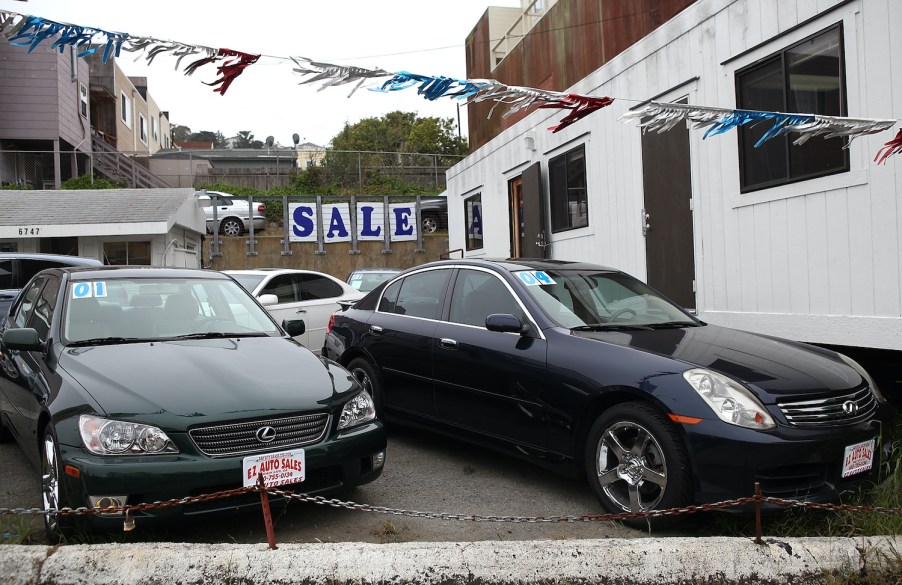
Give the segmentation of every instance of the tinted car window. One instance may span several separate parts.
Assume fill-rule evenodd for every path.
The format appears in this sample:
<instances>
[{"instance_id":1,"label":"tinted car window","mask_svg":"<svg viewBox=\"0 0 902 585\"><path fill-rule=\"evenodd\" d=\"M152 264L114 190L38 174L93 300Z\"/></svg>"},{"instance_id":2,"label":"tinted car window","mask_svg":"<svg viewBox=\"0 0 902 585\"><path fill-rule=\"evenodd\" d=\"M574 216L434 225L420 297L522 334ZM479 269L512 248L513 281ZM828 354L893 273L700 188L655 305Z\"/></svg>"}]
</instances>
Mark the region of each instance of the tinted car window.
<instances>
[{"instance_id":1,"label":"tinted car window","mask_svg":"<svg viewBox=\"0 0 902 585\"><path fill-rule=\"evenodd\" d=\"M398 280L386 288L379 305L379 311L393 313L397 312L396 307L397 299L400 288L403 281L402 280Z\"/></svg>"},{"instance_id":2,"label":"tinted car window","mask_svg":"<svg viewBox=\"0 0 902 585\"><path fill-rule=\"evenodd\" d=\"M298 284L296 275L288 274L276 276L266 284L259 294L273 294L277 296L279 303L289 303L301 300L298 293L297 286Z\"/></svg>"},{"instance_id":3,"label":"tinted car window","mask_svg":"<svg viewBox=\"0 0 902 585\"><path fill-rule=\"evenodd\" d=\"M524 316L521 308L502 281L494 275L486 272L466 269L460 271L455 283L451 301L449 320L458 323L483 327L486 317L491 314L512 314L523 320Z\"/></svg>"},{"instance_id":4,"label":"tinted car window","mask_svg":"<svg viewBox=\"0 0 902 585\"><path fill-rule=\"evenodd\" d=\"M69 265L60 262L36 259L26 259L19 259L19 281L23 284L27 282L36 274L42 270L50 268L54 268L67 266Z\"/></svg>"},{"instance_id":5,"label":"tinted car window","mask_svg":"<svg viewBox=\"0 0 902 585\"><path fill-rule=\"evenodd\" d=\"M35 303L34 309L28 322L28 326L34 328L37 332L39 337L42 341L46 340L50 327L57 295L59 288L59 282L54 278L48 278L45 286Z\"/></svg>"},{"instance_id":6,"label":"tinted car window","mask_svg":"<svg viewBox=\"0 0 902 585\"><path fill-rule=\"evenodd\" d=\"M45 282L43 277L34 281L28 288L22 296L19 306L16 308L14 320L17 327L25 327L29 313L38 298L41 288Z\"/></svg>"},{"instance_id":7,"label":"tinted car window","mask_svg":"<svg viewBox=\"0 0 902 585\"><path fill-rule=\"evenodd\" d=\"M449 270L431 270L411 275L403 280L394 312L406 315L433 319L436 318L440 300L448 274Z\"/></svg>"},{"instance_id":8,"label":"tinted car window","mask_svg":"<svg viewBox=\"0 0 902 585\"><path fill-rule=\"evenodd\" d=\"M300 291L302 300L312 300L334 298L342 295L344 291L341 286L324 276L311 274L304 274L302 278Z\"/></svg>"},{"instance_id":9,"label":"tinted car window","mask_svg":"<svg viewBox=\"0 0 902 585\"><path fill-rule=\"evenodd\" d=\"M13 277L12 272L13 268L11 259L4 260L0 259L0 290L18 288L13 282Z\"/></svg>"}]
</instances>

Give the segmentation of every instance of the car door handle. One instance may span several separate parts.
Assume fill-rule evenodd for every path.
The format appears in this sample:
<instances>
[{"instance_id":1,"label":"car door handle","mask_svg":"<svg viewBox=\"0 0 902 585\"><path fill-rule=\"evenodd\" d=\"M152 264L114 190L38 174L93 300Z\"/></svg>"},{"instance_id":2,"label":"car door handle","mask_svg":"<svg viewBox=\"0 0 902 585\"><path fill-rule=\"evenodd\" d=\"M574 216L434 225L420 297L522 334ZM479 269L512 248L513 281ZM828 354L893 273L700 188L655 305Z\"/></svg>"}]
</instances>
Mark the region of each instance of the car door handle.
<instances>
[{"instance_id":1,"label":"car door handle","mask_svg":"<svg viewBox=\"0 0 902 585\"><path fill-rule=\"evenodd\" d=\"M307 312L305 308L298 308L296 311L296 313L300 314L301 313L305 313Z\"/></svg>"},{"instance_id":2,"label":"car door handle","mask_svg":"<svg viewBox=\"0 0 902 585\"><path fill-rule=\"evenodd\" d=\"M379 326L373 325L372 324L369 328L370 333L378 335L382 333L383 332L383 328Z\"/></svg>"},{"instance_id":3,"label":"car door handle","mask_svg":"<svg viewBox=\"0 0 902 585\"><path fill-rule=\"evenodd\" d=\"M446 349L455 349L458 347L458 343L456 340L448 338L440 338L439 342L439 346Z\"/></svg>"}]
</instances>

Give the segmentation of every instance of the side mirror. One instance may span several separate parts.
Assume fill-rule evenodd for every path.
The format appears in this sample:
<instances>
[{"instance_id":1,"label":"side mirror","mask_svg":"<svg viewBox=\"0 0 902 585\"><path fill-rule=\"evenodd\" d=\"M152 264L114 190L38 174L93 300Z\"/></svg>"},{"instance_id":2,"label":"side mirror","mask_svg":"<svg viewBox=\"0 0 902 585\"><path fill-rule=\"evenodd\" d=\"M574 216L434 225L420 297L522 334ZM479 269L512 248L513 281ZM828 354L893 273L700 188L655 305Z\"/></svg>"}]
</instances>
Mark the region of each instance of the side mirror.
<instances>
[{"instance_id":1,"label":"side mirror","mask_svg":"<svg viewBox=\"0 0 902 585\"><path fill-rule=\"evenodd\" d=\"M258 297L258 301L261 305L266 306L273 305L278 303L278 299L277 295L273 294L263 294Z\"/></svg>"},{"instance_id":2,"label":"side mirror","mask_svg":"<svg viewBox=\"0 0 902 585\"><path fill-rule=\"evenodd\" d=\"M485 326L489 331L517 333L523 335L529 331L528 326L522 323L518 317L510 314L491 314L486 317Z\"/></svg>"},{"instance_id":3,"label":"side mirror","mask_svg":"<svg viewBox=\"0 0 902 585\"><path fill-rule=\"evenodd\" d=\"M2 336L2 343L8 349L27 351L43 351L43 346L35 329L31 328L14 328L5 330Z\"/></svg>"},{"instance_id":4,"label":"side mirror","mask_svg":"<svg viewBox=\"0 0 902 585\"><path fill-rule=\"evenodd\" d=\"M300 319L296 320L283 320L282 324L282 328L292 337L303 335L306 329L304 320ZM276 296L274 295L265 295L268 296Z\"/></svg>"}]
</instances>

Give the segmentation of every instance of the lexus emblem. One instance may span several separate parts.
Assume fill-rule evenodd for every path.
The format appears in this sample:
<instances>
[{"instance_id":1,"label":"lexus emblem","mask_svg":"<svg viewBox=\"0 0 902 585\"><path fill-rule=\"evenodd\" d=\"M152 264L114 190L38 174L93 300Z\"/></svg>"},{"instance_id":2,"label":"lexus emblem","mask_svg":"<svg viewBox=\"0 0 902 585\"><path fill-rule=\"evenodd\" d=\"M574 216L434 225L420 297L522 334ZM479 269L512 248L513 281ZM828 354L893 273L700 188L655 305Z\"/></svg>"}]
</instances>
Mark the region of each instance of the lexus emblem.
<instances>
[{"instance_id":1,"label":"lexus emblem","mask_svg":"<svg viewBox=\"0 0 902 585\"><path fill-rule=\"evenodd\" d=\"M850 416L854 416L858 411L858 406L855 402L851 401L847 401L843 403L842 408L845 415Z\"/></svg>"},{"instance_id":2,"label":"lexus emblem","mask_svg":"<svg viewBox=\"0 0 902 585\"><path fill-rule=\"evenodd\" d=\"M271 442L275 439L276 435L276 431L273 427L269 426L265 426L259 428L256 432L256 437L258 441L265 443Z\"/></svg>"}]
</instances>

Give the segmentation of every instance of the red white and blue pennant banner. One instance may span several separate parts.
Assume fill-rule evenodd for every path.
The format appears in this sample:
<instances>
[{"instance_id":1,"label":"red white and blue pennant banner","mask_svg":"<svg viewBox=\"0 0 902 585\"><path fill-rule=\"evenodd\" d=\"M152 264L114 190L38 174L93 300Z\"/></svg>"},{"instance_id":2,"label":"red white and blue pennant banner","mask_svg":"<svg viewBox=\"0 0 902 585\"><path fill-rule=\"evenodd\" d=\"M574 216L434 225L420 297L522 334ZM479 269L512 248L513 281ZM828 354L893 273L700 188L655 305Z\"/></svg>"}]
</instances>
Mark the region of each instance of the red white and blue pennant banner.
<instances>
[{"instance_id":1,"label":"red white and blue pennant banner","mask_svg":"<svg viewBox=\"0 0 902 585\"><path fill-rule=\"evenodd\" d=\"M389 78L371 90L386 93L416 87L418 94L429 100L447 97L475 102L496 101L488 113L490 118L498 104L508 106L505 117L532 107L569 110L568 114L548 130L558 132L592 113L613 103L614 99L507 85L494 80L460 80L443 76L427 76L404 71L390 72L383 69L336 65L299 57L274 57L295 63L294 72L306 78L298 84L322 83L318 91L338 85L355 84L348 98L368 81ZM61 52L71 46L81 58L101 51L104 63L112 56L119 57L122 50L143 55L149 65L157 56L165 54L175 58L177 71L186 57L191 58L182 71L188 76L207 64L216 65L217 79L205 83L222 95L246 68L258 62L262 56L224 48L212 48L64 23L0 10L0 35L6 36L11 44L28 47L29 54L44 43ZM703 138L720 134L737 127L765 123L771 126L756 143L756 147L775 137L790 134L794 136L793 144L802 144L813 137L845 137L847 147L855 138L888 130L900 121L895 119L866 119L808 114L753 111L668 103L649 102L621 116L625 121L637 120L643 131L663 132L684 121L696 128L708 128ZM881 165L892 155L902 153L902 128L879 150L874 160Z\"/></svg>"}]
</instances>

